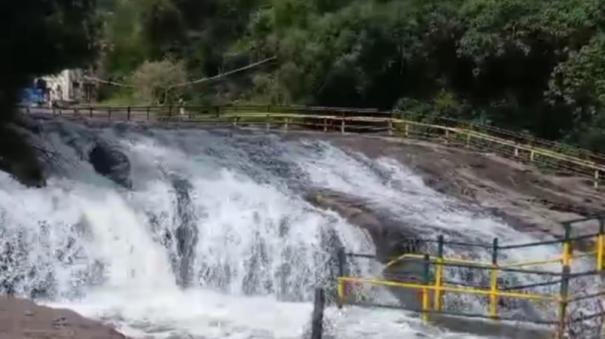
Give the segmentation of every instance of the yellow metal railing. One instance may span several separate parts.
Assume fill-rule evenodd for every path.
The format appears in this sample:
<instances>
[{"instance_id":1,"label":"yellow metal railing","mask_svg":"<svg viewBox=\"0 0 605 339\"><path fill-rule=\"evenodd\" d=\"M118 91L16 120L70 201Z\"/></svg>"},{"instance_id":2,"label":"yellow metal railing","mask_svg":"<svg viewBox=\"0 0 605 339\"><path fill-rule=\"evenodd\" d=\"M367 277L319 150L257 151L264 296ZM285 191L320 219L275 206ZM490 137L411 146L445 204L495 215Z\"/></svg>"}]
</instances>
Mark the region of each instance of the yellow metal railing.
<instances>
[{"instance_id":1,"label":"yellow metal railing","mask_svg":"<svg viewBox=\"0 0 605 339\"><path fill-rule=\"evenodd\" d=\"M563 255L558 258L540 260L505 263L495 268L518 268L545 265L555 263L560 263L565 266L566 261L569 266L575 258L577 259L595 256L596 262L596 268L602 270L603 268L603 240L600 240L601 244L596 243L597 250L565 256ZM464 264L473 265L479 267L488 267L490 263L457 258L442 258L430 256L437 262L443 264ZM423 259L423 255L407 253L396 258L388 262L385 266L385 268L389 268L402 261L410 259L418 260ZM598 236L602 239L603 236Z\"/></svg>"},{"instance_id":2,"label":"yellow metal railing","mask_svg":"<svg viewBox=\"0 0 605 339\"><path fill-rule=\"evenodd\" d=\"M597 271L603 271L604 267L603 263L604 259L605 241L605 235L603 234L599 234L597 240L596 247L597 247L595 251L596 255Z\"/></svg>"},{"instance_id":3,"label":"yellow metal railing","mask_svg":"<svg viewBox=\"0 0 605 339\"><path fill-rule=\"evenodd\" d=\"M503 291L498 289L497 278L497 274L498 270L493 270L491 276L490 288L487 289L483 288L452 286L445 284L431 283L413 283L379 279L375 279L352 277L338 277L338 301L341 305L346 303L347 296L345 294L347 284L356 285L361 285L380 286L417 291L421 296L421 306L420 313L424 321L429 321L431 313L442 313L442 301L437 298L438 293L443 292L458 294L462 294L482 296L488 297L489 318L496 320L498 319L498 302L499 298L507 298L537 302L551 302L560 303L564 300L558 295L522 292ZM433 305L430 304L430 292L436 296Z\"/></svg>"},{"instance_id":4,"label":"yellow metal railing","mask_svg":"<svg viewBox=\"0 0 605 339\"><path fill-rule=\"evenodd\" d=\"M455 242L448 242L453 246L481 247L492 252L492 262L444 256L444 246L449 243L440 235L437 241L437 255L406 253L396 257L384 264L384 271L388 273L385 278L373 278L345 276L343 268L337 280L338 301L341 306L347 301L347 286L352 285L381 286L416 291L420 298L419 303L422 319L428 320L431 313L444 313L444 294L467 294L487 297L487 314L480 317L495 320L503 319L499 314L499 304L502 297L539 303L548 302L556 303L557 319L539 322L556 325L557 338L563 338L569 325L593 317L605 317L605 311L587 316L572 318L568 311L569 305L581 300L602 298L605 294L605 290L586 295L570 291L570 281L584 277L598 278L605 268L605 217L595 217L564 223L565 234L562 239L504 246L500 246L495 238L492 245ZM511 250L557 244L561 245L561 255L556 258L524 261L520 262L498 262L498 251ZM482 270L486 272L488 283L482 287L470 286L447 280L445 267L455 267ZM500 278L509 278L517 274L540 275L557 279L524 285L501 286ZM405 272L405 264L410 262L423 263L424 270L422 282L407 282L405 276L397 275L398 270ZM571 237L572 225L593 220L598 222L598 233ZM581 241L593 244L593 249L586 252L573 252L574 244ZM528 292L530 288L546 287L550 290L558 284L559 292L555 294ZM560 271L528 269L530 267L541 266L549 264L560 264ZM581 268L588 271L571 273L571 267L575 262L579 265L582 260ZM418 272L414 272L410 277L416 279ZM587 267L594 261L593 270ZM434 274L430 278L430 266ZM589 263L583 259L590 259ZM397 267L398 263L404 266ZM511 275L506 277L505 272Z\"/></svg>"},{"instance_id":5,"label":"yellow metal railing","mask_svg":"<svg viewBox=\"0 0 605 339\"><path fill-rule=\"evenodd\" d=\"M455 293L477 295L493 297L502 297L541 301L553 301L557 302L561 300L558 295L541 294L517 292L512 292L489 289L443 285L437 286L429 284L408 283L388 280L352 277L338 277L338 295L340 302L344 304L345 295L344 294L345 288L344 284L346 283L375 285L382 286L394 287L419 291L425 295L430 291L435 291L440 290L444 292L451 292ZM427 295L427 299L423 297L423 311L430 311L430 307L428 301L429 299ZM493 308L497 305L491 305L490 308Z\"/></svg>"},{"instance_id":6,"label":"yellow metal railing","mask_svg":"<svg viewBox=\"0 0 605 339\"><path fill-rule=\"evenodd\" d=\"M420 294L421 299L420 306L421 318L425 321L429 321L431 313L443 313L443 303L442 298L444 293L483 296L488 298L488 314L487 318L494 320L500 319L498 312L498 304L500 298L505 298L530 301L531 302L550 302L559 304L558 311L560 321L551 321L558 324L558 331L564 333L566 325L566 309L567 305L572 298L559 294L532 293L528 292L502 290L498 288L498 272L503 268L495 267L490 271L490 284L489 288L470 287L445 284L436 274L435 282L415 283L373 278L366 278L345 276L337 278L337 296L339 305L343 305L347 303L347 286L352 286L356 285L365 286L380 286L393 288L404 289L415 291ZM431 292L434 296L434 300L431 306L430 299Z\"/></svg>"},{"instance_id":7,"label":"yellow metal railing","mask_svg":"<svg viewBox=\"0 0 605 339\"><path fill-rule=\"evenodd\" d=\"M540 300L549 300L554 301L559 299L548 298L545 296L522 293L502 292L498 290L498 284L499 272L512 268L518 268L541 265L553 263L563 263L565 259L561 258L511 263L505 264L501 266L482 262L458 258L433 257L424 255L408 253L400 256L390 261L385 265L385 269L391 268L398 263L411 259L417 261L427 259L434 263L435 269L435 280L432 286L422 285L422 304L424 310L428 304L428 290L434 291L434 310L442 311L442 300L444 292L463 292L469 294L489 295L489 314L491 318L496 319L497 313L498 297L514 297L524 296L519 299ZM449 287L443 283L444 267L449 264L461 264L466 266L464 267L479 268L489 270L490 284L488 289ZM410 284L397 282L394 284L388 284L388 286L411 288L421 288L416 284ZM584 253L576 256L576 258L585 257L593 253ZM352 281L350 277L343 281ZM339 287L339 291L343 291L343 287ZM387 280L378 280L384 283Z\"/></svg>"},{"instance_id":8,"label":"yellow metal railing","mask_svg":"<svg viewBox=\"0 0 605 339\"><path fill-rule=\"evenodd\" d=\"M68 116L96 118L111 120L136 120L202 123L226 123L238 126L243 124L261 126L267 129L279 127L285 130L298 127L319 129L325 132L336 129L342 133L351 132L361 129L378 129L387 131L388 135L409 138L425 138L438 139L452 145L461 142L464 147L483 148L519 160L527 156L526 160L541 165L591 178L595 188L599 187L605 168L605 164L558 152L541 144L536 145L511 140L481 132L464 124L459 124L453 127L396 118L394 113L349 108L244 105L240 106L146 106L104 107L95 106L65 107L54 109L55 113ZM26 107L26 111L34 110ZM602 157L592 157L597 160Z\"/></svg>"}]
</instances>

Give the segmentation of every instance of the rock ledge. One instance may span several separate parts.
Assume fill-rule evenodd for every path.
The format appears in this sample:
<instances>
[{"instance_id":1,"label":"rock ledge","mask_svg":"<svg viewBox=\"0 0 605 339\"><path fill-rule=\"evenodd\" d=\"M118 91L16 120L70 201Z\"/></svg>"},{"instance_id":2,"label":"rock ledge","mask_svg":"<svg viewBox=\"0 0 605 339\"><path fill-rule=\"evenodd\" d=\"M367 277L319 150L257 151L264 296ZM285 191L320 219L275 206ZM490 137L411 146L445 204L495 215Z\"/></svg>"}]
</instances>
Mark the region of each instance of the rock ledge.
<instances>
[{"instance_id":1,"label":"rock ledge","mask_svg":"<svg viewBox=\"0 0 605 339\"><path fill-rule=\"evenodd\" d=\"M110 327L99 322L87 319L72 311L63 309L55 309L37 305L32 301L5 296L0 296L0 339L114 339L126 339L126 337Z\"/></svg>"}]
</instances>

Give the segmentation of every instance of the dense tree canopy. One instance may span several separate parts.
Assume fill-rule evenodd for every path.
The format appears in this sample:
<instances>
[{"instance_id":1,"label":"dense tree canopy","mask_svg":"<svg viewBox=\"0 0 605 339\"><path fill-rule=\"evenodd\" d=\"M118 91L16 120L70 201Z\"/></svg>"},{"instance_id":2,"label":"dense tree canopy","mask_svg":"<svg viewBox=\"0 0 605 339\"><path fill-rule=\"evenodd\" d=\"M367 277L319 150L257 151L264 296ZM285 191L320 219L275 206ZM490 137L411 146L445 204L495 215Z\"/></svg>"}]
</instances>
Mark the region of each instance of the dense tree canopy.
<instances>
[{"instance_id":1,"label":"dense tree canopy","mask_svg":"<svg viewBox=\"0 0 605 339\"><path fill-rule=\"evenodd\" d=\"M269 56L278 55L278 63L246 77L238 77L214 87L195 88L189 94L189 101L218 102L228 100L268 103L371 107L400 110L425 120L443 117L477 120L605 151L605 0L196 0L99 0L99 10L105 19L102 58L103 72L115 79L130 79L134 71L147 61L181 60L190 78L215 75L221 71Z\"/></svg>"},{"instance_id":2,"label":"dense tree canopy","mask_svg":"<svg viewBox=\"0 0 605 339\"><path fill-rule=\"evenodd\" d=\"M93 43L95 23L93 19L94 13L94 0L21 0L17 1L0 1L0 60L0 120L5 121L12 117L13 107L17 100L19 90L23 87L37 75L52 74L64 68L82 64L95 50Z\"/></svg>"}]
</instances>

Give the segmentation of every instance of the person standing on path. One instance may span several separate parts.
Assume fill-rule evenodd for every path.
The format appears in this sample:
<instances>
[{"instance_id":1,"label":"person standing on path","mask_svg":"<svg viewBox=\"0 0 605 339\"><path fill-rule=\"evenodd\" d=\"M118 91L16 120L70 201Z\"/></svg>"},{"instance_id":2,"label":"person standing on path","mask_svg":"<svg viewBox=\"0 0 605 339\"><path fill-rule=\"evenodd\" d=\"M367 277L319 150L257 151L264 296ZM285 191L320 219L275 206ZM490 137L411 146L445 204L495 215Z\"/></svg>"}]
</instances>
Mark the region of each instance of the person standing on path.
<instances>
[{"instance_id":1,"label":"person standing on path","mask_svg":"<svg viewBox=\"0 0 605 339\"><path fill-rule=\"evenodd\" d=\"M180 97L178 102L179 104L179 112L181 120L184 120L185 114L184 101L182 97Z\"/></svg>"}]
</instances>

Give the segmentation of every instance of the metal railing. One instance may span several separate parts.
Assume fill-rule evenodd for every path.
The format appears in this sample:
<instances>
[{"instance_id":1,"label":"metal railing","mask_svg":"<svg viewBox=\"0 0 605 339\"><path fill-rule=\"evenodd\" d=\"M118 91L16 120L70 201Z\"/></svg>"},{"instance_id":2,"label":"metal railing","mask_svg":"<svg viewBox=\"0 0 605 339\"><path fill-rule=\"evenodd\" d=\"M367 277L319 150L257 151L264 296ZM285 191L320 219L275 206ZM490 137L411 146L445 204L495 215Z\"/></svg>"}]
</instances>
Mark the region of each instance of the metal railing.
<instances>
[{"instance_id":1,"label":"metal railing","mask_svg":"<svg viewBox=\"0 0 605 339\"><path fill-rule=\"evenodd\" d=\"M605 162L598 161L599 157L593 154L587 159L554 150L544 143L525 142L519 138L507 139L476 128L463 125L438 125L403 119L395 112L386 112L370 109L291 106L252 105L229 105L223 106L95 106L60 107L51 110L24 108L26 112L45 111L51 114L74 118L83 118L124 121L172 122L238 126L242 127L261 127L268 130L275 129L287 130L298 129L311 129L325 132L356 133L373 133L381 135L439 142L449 145L490 152L522 162L532 163L543 168L580 176L591 180L595 188L599 188L605 169Z\"/></svg>"},{"instance_id":2,"label":"metal railing","mask_svg":"<svg viewBox=\"0 0 605 339\"><path fill-rule=\"evenodd\" d=\"M536 137L527 133L514 131L501 128L491 125L471 122L448 118L439 118L438 121L444 125L462 127L468 129L473 130L519 143L536 146L554 151L603 165L605 164L605 156L594 152L571 145Z\"/></svg>"},{"instance_id":3,"label":"metal railing","mask_svg":"<svg viewBox=\"0 0 605 339\"><path fill-rule=\"evenodd\" d=\"M565 235L560 239L509 245L500 245L497 238L490 244L446 240L444 236L440 236L436 239L411 239L414 243L423 242L426 248L431 247L437 253L405 253L386 262L383 267L384 272L394 271L383 277L363 277L346 275L347 257L354 259L376 259L374 255L345 253L343 248L339 254L339 275L337 279L337 300L339 307L348 304L377 307L394 307L419 312L425 321L430 321L431 314L439 314L497 320L506 320L556 326L555 332L558 338L564 338L570 326L597 318L602 322L605 315L602 308L591 314L582 313L578 316L569 313L569 308L577 303L589 300L600 305L600 298L605 295L605 290L587 291L583 290L573 291L574 281L588 277L599 279L605 268L605 215L596 217L569 221L563 224ZM415 292L419 295L419 307L410 307L410 305L388 305L370 301L360 302L353 299L352 288L357 287L384 287L397 290L407 290ZM509 317L499 314L499 304L502 299L524 301L536 304L550 303L556 309L556 318ZM520 262L500 262L501 252L561 244L561 255L555 258L534 258ZM469 313L444 309L444 297L446 295L471 295L487 298L487 313ZM444 256L445 250L449 246L461 247L475 250L479 248L491 252L492 260L488 262ZM488 284L478 285L453 280L447 273L446 268L468 269L483 272ZM502 279L505 273L513 277L526 276L545 277L546 281L535 282L510 286L504 286ZM573 236L574 226L588 222L597 227L597 231ZM406 272L397 275L397 270L411 262L422 268L420 272ZM593 247L591 251L574 253L573 249L581 243L586 243ZM558 269L550 270L528 268L549 264L559 264ZM583 271L572 272L573 264L577 261L583 261ZM536 288L558 289L556 293L536 290Z\"/></svg>"}]
</instances>

